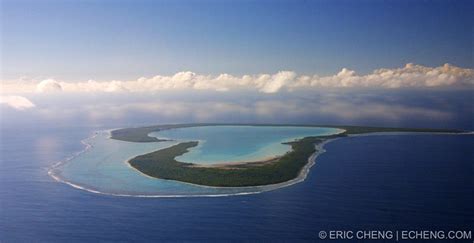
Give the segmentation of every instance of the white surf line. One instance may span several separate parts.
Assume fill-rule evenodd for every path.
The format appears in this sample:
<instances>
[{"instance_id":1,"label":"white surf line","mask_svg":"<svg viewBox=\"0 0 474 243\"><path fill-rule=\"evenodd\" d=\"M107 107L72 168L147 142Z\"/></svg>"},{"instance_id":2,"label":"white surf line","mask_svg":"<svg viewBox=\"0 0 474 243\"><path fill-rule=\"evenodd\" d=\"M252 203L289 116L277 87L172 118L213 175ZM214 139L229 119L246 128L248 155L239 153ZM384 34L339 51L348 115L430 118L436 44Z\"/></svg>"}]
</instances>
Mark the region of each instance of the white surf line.
<instances>
[{"instance_id":1,"label":"white surf line","mask_svg":"<svg viewBox=\"0 0 474 243\"><path fill-rule=\"evenodd\" d=\"M308 159L308 163L304 166L297 177L291 180L284 182L280 183L261 186L237 187L218 187L199 185L185 182L177 181L176 182L202 187L221 189L236 189L249 188L262 189L259 191L239 192L233 193L211 194L174 194L165 195L153 194L135 194L115 193L105 192L85 187L66 180L52 173L49 175L57 181L68 185L74 188L96 194L112 196L125 197L154 198L175 198L198 197L221 197L234 196L258 194L261 193L275 190L290 186L304 181L306 179L311 167L314 165L318 156L326 151L323 147L328 143L338 139L335 139L329 139L315 146L316 152L311 155ZM153 177L149 176L139 171L142 174L153 179L160 179Z\"/></svg>"},{"instance_id":2,"label":"white surf line","mask_svg":"<svg viewBox=\"0 0 474 243\"><path fill-rule=\"evenodd\" d=\"M66 158L66 159L53 164L48 171L48 175L56 181L56 182L63 183L77 189L97 194L126 197L133 197L156 198L167 198L190 197L217 197L239 195L245 195L259 193L258 191L254 192L243 192L227 194L193 194L187 195L183 194L169 195L147 194L127 194L113 193L105 192L88 188L84 186L71 182L60 176L54 173L54 170L60 166L66 163L92 148L94 146L87 142L87 141L96 137L99 133L104 132L108 132L109 136L108 138L110 139L110 132L112 129L107 130L101 130L94 132L91 136L79 141L86 147L80 151L75 153L71 156ZM132 167L129 165L128 160L126 161L130 168L132 168L137 171L146 176L155 179L159 179L157 178L146 175ZM191 183L176 181L180 183L191 184ZM135 156L129 159L137 157Z\"/></svg>"},{"instance_id":3,"label":"white surf line","mask_svg":"<svg viewBox=\"0 0 474 243\"><path fill-rule=\"evenodd\" d=\"M75 158L92 148L94 146L87 142L87 141L92 139L96 137L99 133L103 132L107 132L109 135L108 137L110 140L111 136L111 131L115 130L117 129L108 129L104 130L99 130L92 132L92 135L84 139L80 140L80 143L84 145L85 147L84 149L74 153L70 156L63 160L57 162L48 168L48 174L54 173L52 170L62 165Z\"/></svg>"},{"instance_id":4,"label":"white surf line","mask_svg":"<svg viewBox=\"0 0 474 243\"><path fill-rule=\"evenodd\" d=\"M187 195L183 194L169 195L147 194L130 194L112 193L91 189L69 181L55 174L54 173L54 169L73 159L92 148L93 146L87 142L87 141L96 137L101 132L108 132L110 140L111 131L114 129L104 130L96 131L91 137L81 140L81 143L85 145L85 148L64 160L57 163L52 166L48 173L55 181L66 184L74 188L97 194L126 197L158 198L172 198L195 197L217 197L232 196L256 194L275 190L296 184L305 180L311 168L315 163L316 157L325 152L324 145L337 139L329 139L315 146L316 152L311 155L308 159L308 163L304 166L297 177L291 180L285 182L273 184L258 186L236 187L217 187L201 185L190 183L172 180L176 182L205 188L226 189L257 189L261 191L238 192L234 193L210 194L191 194ZM132 167L126 159L126 162L129 166L143 175L155 179L160 179L158 178L152 177L145 174ZM342 129L338 129L339 131L329 135L337 135L346 131Z\"/></svg>"},{"instance_id":5,"label":"white surf line","mask_svg":"<svg viewBox=\"0 0 474 243\"><path fill-rule=\"evenodd\" d=\"M315 165L317 157L325 152L324 146L329 143L340 138L328 139L321 143L315 145L316 152L311 155L308 159L308 163L304 166L297 177L291 180L285 182L274 184L259 186L237 187L219 187L207 186L172 180L176 182L202 187L222 189L235 189L250 188L261 189L261 191L239 192L234 193L212 194L193 194L187 195L183 194L169 195L147 194L127 194L103 192L85 187L65 180L55 175L52 171L53 169L85 152L93 146L89 144L86 141L93 138L98 135L100 131L98 131L92 136L80 141L87 147L85 149L75 154L64 161L57 162L48 173L52 178L59 182L67 184L74 188L97 194L113 196L128 197L153 198L174 198L197 197L219 197L258 194L287 187L304 181L310 171L311 167ZM371 136L388 135L427 135L431 134L436 135L465 135L474 134L474 130L469 132L458 133L446 132L439 133L433 132L379 132L349 135L347 137ZM132 167L126 160L126 163L132 168L145 176L155 179L159 179L145 174ZM337 135L346 131L342 129L338 129L341 131L330 135ZM108 130L102 130L110 133L113 129Z\"/></svg>"},{"instance_id":6,"label":"white surf line","mask_svg":"<svg viewBox=\"0 0 474 243\"><path fill-rule=\"evenodd\" d=\"M50 166L48 170L48 174L54 178L55 180L57 176L54 175L54 171L53 170L60 166L77 157L83 153L87 151L93 147L90 143L86 142L89 140L94 138L98 135L100 131L97 131L92 133L94 134L82 140L79 142L85 146L84 149L81 150L72 154L72 155L63 160L57 162Z\"/></svg>"},{"instance_id":7,"label":"white surf line","mask_svg":"<svg viewBox=\"0 0 474 243\"><path fill-rule=\"evenodd\" d=\"M148 194L128 194L114 193L104 192L97 190L91 189L62 179L54 175L50 175L59 182L66 184L76 189L96 194L112 196L124 197L128 197L151 198L173 198L196 197L219 197L239 195L246 195L259 193L261 192L244 192L228 194L192 194L188 195L182 194L171 195L173 194L168 195Z\"/></svg>"}]
</instances>

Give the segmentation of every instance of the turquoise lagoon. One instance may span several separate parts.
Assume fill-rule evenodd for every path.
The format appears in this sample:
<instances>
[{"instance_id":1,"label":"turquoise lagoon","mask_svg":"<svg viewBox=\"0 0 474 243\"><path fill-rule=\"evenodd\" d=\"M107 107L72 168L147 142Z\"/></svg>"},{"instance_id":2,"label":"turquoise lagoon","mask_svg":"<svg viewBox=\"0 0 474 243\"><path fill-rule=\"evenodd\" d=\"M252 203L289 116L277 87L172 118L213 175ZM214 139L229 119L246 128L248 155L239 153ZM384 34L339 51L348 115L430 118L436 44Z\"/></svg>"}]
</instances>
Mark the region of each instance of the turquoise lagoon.
<instances>
[{"instance_id":1,"label":"turquoise lagoon","mask_svg":"<svg viewBox=\"0 0 474 243\"><path fill-rule=\"evenodd\" d=\"M149 177L130 167L127 161L135 156L166 148L184 141L199 141L199 145L182 156L176 157L178 161L207 164L243 161L256 161L282 155L291 150L290 146L281 143L309 136L319 136L340 133L340 129L332 128L277 126L203 126L199 127L178 128L149 133L150 136L170 139L171 141L147 143L137 143L114 140L109 138L110 134L108 131L100 131L82 142L87 145L86 149L66 161L59 163L50 170L50 174L56 179L78 188L98 193L128 196L148 196L152 197L177 196L213 196L254 193L276 189L302 180L302 177L289 182L265 186L238 188L224 188L208 187Z\"/></svg>"}]
</instances>

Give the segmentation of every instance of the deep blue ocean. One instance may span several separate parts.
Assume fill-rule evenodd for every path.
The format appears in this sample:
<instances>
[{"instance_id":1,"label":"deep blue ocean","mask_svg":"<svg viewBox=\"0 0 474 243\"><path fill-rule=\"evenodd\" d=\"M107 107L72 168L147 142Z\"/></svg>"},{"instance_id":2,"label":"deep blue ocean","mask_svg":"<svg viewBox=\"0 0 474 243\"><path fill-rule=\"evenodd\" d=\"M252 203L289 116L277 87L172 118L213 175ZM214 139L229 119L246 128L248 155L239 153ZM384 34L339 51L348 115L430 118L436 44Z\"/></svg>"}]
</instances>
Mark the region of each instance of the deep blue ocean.
<instances>
[{"instance_id":1,"label":"deep blue ocean","mask_svg":"<svg viewBox=\"0 0 474 243\"><path fill-rule=\"evenodd\" d=\"M342 230L473 230L474 220L474 135L403 135L371 136L344 138L328 144L325 148L327 152L321 155L304 182L278 190L252 195L211 198L146 198L118 197L89 193L55 181L46 173L51 165L84 148L80 141L102 127L81 127L55 128L51 127L2 128L1 134L0 195L0 242L96 242L100 241L121 242L201 241L206 242L231 240L264 241L317 241L319 231Z\"/></svg>"}]
</instances>

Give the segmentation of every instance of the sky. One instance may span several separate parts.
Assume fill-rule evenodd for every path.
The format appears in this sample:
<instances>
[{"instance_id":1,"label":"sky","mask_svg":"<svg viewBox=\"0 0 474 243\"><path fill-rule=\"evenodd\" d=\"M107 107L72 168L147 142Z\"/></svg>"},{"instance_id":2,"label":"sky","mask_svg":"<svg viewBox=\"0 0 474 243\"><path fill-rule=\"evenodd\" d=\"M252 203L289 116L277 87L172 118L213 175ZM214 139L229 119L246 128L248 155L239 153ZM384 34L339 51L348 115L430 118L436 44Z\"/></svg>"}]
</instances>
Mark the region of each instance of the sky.
<instances>
[{"instance_id":1,"label":"sky","mask_svg":"<svg viewBox=\"0 0 474 243\"><path fill-rule=\"evenodd\" d=\"M288 70L303 74L329 75L345 68L368 74L376 69L403 67L407 62L433 67L446 63L465 68L473 68L473 39L474 5L472 1L365 0L357 1L324 0L306 1L250 1L246 0L202 1L95 0L31 0L1 0L2 56L2 78L8 80L21 77L40 78L54 78L68 81L134 79L158 75L169 75L182 71L190 71L201 74L214 74L227 73L235 75L270 73Z\"/></svg>"},{"instance_id":2,"label":"sky","mask_svg":"<svg viewBox=\"0 0 474 243\"><path fill-rule=\"evenodd\" d=\"M120 126L142 124L193 122L228 122L295 123L430 127L474 129L474 59L473 1L387 0L347 0L225 1L77 0L0 0L0 125L37 124L92 124L98 126Z\"/></svg>"}]
</instances>

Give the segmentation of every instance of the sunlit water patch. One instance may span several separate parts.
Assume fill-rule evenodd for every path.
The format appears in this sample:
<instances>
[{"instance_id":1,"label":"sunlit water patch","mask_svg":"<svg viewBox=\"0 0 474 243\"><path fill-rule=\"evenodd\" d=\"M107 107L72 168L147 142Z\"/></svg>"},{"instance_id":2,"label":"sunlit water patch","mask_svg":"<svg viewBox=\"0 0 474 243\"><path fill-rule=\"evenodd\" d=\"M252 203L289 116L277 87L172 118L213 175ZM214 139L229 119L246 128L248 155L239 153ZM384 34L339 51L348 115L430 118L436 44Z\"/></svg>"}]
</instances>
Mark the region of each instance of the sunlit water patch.
<instances>
[{"instance_id":1,"label":"sunlit water patch","mask_svg":"<svg viewBox=\"0 0 474 243\"><path fill-rule=\"evenodd\" d=\"M211 163L229 161L252 161L284 154L291 149L288 145L284 145L280 143L308 136L326 135L340 132L340 129L307 127L263 127L241 126L210 126L172 129L150 134L152 136L172 138L174 141L147 143L136 143L114 140L109 138L109 132L103 130L82 142L87 146L84 151L69 159L58 164L50 170L50 174L56 179L78 188L98 193L133 196L215 196L254 193L271 190L292 184L303 180L305 175L288 182L265 186L238 188L218 188L195 185L169 180L165 180L149 177L130 167L127 161L133 157L168 147L187 140L200 140L199 146L193 149L188 153L178 157L178 160L199 163Z\"/></svg>"}]
</instances>

